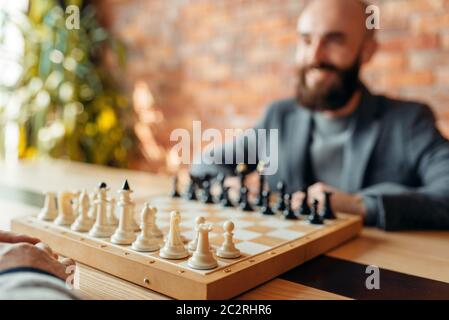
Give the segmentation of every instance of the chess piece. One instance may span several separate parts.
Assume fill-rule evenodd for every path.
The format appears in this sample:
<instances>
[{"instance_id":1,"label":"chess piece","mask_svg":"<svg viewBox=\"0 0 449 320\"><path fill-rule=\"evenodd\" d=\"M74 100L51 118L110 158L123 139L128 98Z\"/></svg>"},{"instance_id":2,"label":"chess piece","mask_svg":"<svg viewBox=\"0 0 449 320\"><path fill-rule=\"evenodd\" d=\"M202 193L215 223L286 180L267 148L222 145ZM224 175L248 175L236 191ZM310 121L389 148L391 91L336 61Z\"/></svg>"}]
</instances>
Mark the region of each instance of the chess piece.
<instances>
[{"instance_id":1,"label":"chess piece","mask_svg":"<svg viewBox=\"0 0 449 320\"><path fill-rule=\"evenodd\" d=\"M229 192L230 188L226 186L223 192L223 198L221 202L222 206L225 207L234 207L234 205L230 199Z\"/></svg>"},{"instance_id":2,"label":"chess piece","mask_svg":"<svg viewBox=\"0 0 449 320\"><path fill-rule=\"evenodd\" d=\"M195 201L197 200L196 191L196 184L194 181L192 176L191 176L188 188L186 192L185 197L188 200Z\"/></svg>"},{"instance_id":3,"label":"chess piece","mask_svg":"<svg viewBox=\"0 0 449 320\"><path fill-rule=\"evenodd\" d=\"M286 192L286 187L284 182L283 181L279 181L277 185L277 189L279 194L278 202L276 206L276 210L281 212L285 210L286 208L285 198Z\"/></svg>"},{"instance_id":4,"label":"chess piece","mask_svg":"<svg viewBox=\"0 0 449 320\"><path fill-rule=\"evenodd\" d=\"M181 236L179 228L181 217L179 211L172 211L170 214L170 226L168 235L164 247L160 251L159 255L163 258L170 259L181 259L185 258L189 256L189 252L184 246Z\"/></svg>"},{"instance_id":5,"label":"chess piece","mask_svg":"<svg viewBox=\"0 0 449 320\"><path fill-rule=\"evenodd\" d=\"M304 193L304 197L301 205L299 210L299 214L303 216L308 216L311 214L311 210L308 204L308 195L307 188L302 192Z\"/></svg>"},{"instance_id":6,"label":"chess piece","mask_svg":"<svg viewBox=\"0 0 449 320\"><path fill-rule=\"evenodd\" d=\"M273 215L275 214L271 208L270 203L270 192L268 191L263 191L262 195L263 203L261 209L261 213L264 215Z\"/></svg>"},{"instance_id":7,"label":"chess piece","mask_svg":"<svg viewBox=\"0 0 449 320\"><path fill-rule=\"evenodd\" d=\"M119 195L119 200L117 204L118 213L119 217L119 222L118 227L115 232L111 238L111 242L116 244L127 245L131 244L135 240L134 225L133 227L134 216L133 218L134 210L134 202L131 200L130 195L133 192L130 188L127 179L125 182L121 190L118 191Z\"/></svg>"},{"instance_id":8,"label":"chess piece","mask_svg":"<svg viewBox=\"0 0 449 320\"><path fill-rule=\"evenodd\" d=\"M324 218L322 219L332 220L336 219L336 217L332 208L331 201L330 197L331 199L332 193L330 192L324 192L325 196L325 202L324 200L323 210L321 216Z\"/></svg>"},{"instance_id":9,"label":"chess piece","mask_svg":"<svg viewBox=\"0 0 449 320\"><path fill-rule=\"evenodd\" d=\"M175 176L173 179L173 190L171 194L171 197L174 198L179 198L180 196L179 192L178 191L178 176Z\"/></svg>"},{"instance_id":10,"label":"chess piece","mask_svg":"<svg viewBox=\"0 0 449 320\"><path fill-rule=\"evenodd\" d=\"M294 220L298 219L298 218L295 213L292 209L292 203L291 198L292 200L292 195L290 194L286 194L285 197L285 201L287 204L287 206L283 213L284 218L288 220Z\"/></svg>"},{"instance_id":11,"label":"chess piece","mask_svg":"<svg viewBox=\"0 0 449 320\"><path fill-rule=\"evenodd\" d=\"M149 205L150 204L146 203L145 204L141 212L141 232L137 238L132 244L132 248L137 251L148 252L156 251L160 249L158 237L152 232L155 219L154 215L155 213Z\"/></svg>"},{"instance_id":12,"label":"chess piece","mask_svg":"<svg viewBox=\"0 0 449 320\"><path fill-rule=\"evenodd\" d=\"M198 233L196 232L193 240L189 242L188 246L188 250L191 251L195 251L197 247L198 239ZM205 218L201 216L197 216L195 220L195 231L200 225L205 223Z\"/></svg>"},{"instance_id":13,"label":"chess piece","mask_svg":"<svg viewBox=\"0 0 449 320\"><path fill-rule=\"evenodd\" d=\"M240 205L241 210L246 211L254 211L254 210L249 202L248 195L248 190L245 186L242 191L242 199Z\"/></svg>"},{"instance_id":14,"label":"chess piece","mask_svg":"<svg viewBox=\"0 0 449 320\"><path fill-rule=\"evenodd\" d=\"M52 221L57 217L58 213L56 206L56 196L54 192L46 192L45 195L45 199L44 206L41 210L38 215L38 219L48 221Z\"/></svg>"},{"instance_id":15,"label":"chess piece","mask_svg":"<svg viewBox=\"0 0 449 320\"><path fill-rule=\"evenodd\" d=\"M89 218L88 214L89 208L89 198L86 190L83 190L80 194L78 202L78 209L79 213L75 221L71 226L71 229L75 231L82 232L86 232L90 230L92 226L94 221L93 220Z\"/></svg>"},{"instance_id":16,"label":"chess piece","mask_svg":"<svg viewBox=\"0 0 449 320\"><path fill-rule=\"evenodd\" d=\"M151 216L153 220L151 226L152 227L151 232L154 236L158 238L162 238L163 237L163 233L162 232L158 227L156 223L156 219L157 209L156 207L151 206L149 207L152 212L152 214Z\"/></svg>"},{"instance_id":17,"label":"chess piece","mask_svg":"<svg viewBox=\"0 0 449 320\"><path fill-rule=\"evenodd\" d=\"M265 163L262 161L260 161L257 166L256 172L257 171L259 175L259 190L258 197L257 197L255 205L259 207L263 206L264 204L263 194L264 190L265 182L265 174L264 176Z\"/></svg>"},{"instance_id":18,"label":"chess piece","mask_svg":"<svg viewBox=\"0 0 449 320\"><path fill-rule=\"evenodd\" d=\"M313 202L312 208L312 212L310 217L309 218L310 223L316 225L322 225L323 223L321 216L319 215L318 208L318 204L319 204L318 200L315 199Z\"/></svg>"},{"instance_id":19,"label":"chess piece","mask_svg":"<svg viewBox=\"0 0 449 320\"><path fill-rule=\"evenodd\" d=\"M217 260L215 259L211 250L210 251L209 237L209 233L212 229L211 224L201 224L195 229L198 233L198 242L197 247L191 258L188 261L188 266L194 269L198 269L203 270L212 269L218 266Z\"/></svg>"},{"instance_id":20,"label":"chess piece","mask_svg":"<svg viewBox=\"0 0 449 320\"><path fill-rule=\"evenodd\" d=\"M224 241L220 248L217 251L217 256L224 258L230 259L237 258L241 255L240 250L237 249L233 241L233 237L234 223L231 221L226 221L223 226L224 230L225 230L224 237Z\"/></svg>"},{"instance_id":21,"label":"chess piece","mask_svg":"<svg viewBox=\"0 0 449 320\"><path fill-rule=\"evenodd\" d=\"M72 204L73 212L75 216L75 219L78 216L79 212L79 200L81 192L82 191L77 190L72 192L73 195L72 200Z\"/></svg>"},{"instance_id":22,"label":"chess piece","mask_svg":"<svg viewBox=\"0 0 449 320\"><path fill-rule=\"evenodd\" d=\"M73 212L72 202L73 194L72 192L60 192L58 195L58 215L54 222L55 224L63 226L67 226L72 224L75 220L75 216Z\"/></svg>"},{"instance_id":23,"label":"chess piece","mask_svg":"<svg viewBox=\"0 0 449 320\"><path fill-rule=\"evenodd\" d=\"M239 197L237 203L240 205L245 197L244 194L246 188L245 187L245 181L248 169L247 165L244 163L239 163L236 168L236 173L240 180L240 192Z\"/></svg>"},{"instance_id":24,"label":"chess piece","mask_svg":"<svg viewBox=\"0 0 449 320\"><path fill-rule=\"evenodd\" d=\"M116 202L115 198L111 197L108 201L107 213L107 217L108 223L110 226L114 227L118 226L118 220L115 211Z\"/></svg>"},{"instance_id":25,"label":"chess piece","mask_svg":"<svg viewBox=\"0 0 449 320\"><path fill-rule=\"evenodd\" d=\"M92 205L91 205L88 213L88 217L92 220L94 221L96 217L97 207L97 201L96 201L98 197L98 189L95 189L93 193L92 192L91 201Z\"/></svg>"},{"instance_id":26,"label":"chess piece","mask_svg":"<svg viewBox=\"0 0 449 320\"><path fill-rule=\"evenodd\" d=\"M225 185L224 187L225 179L226 177L224 173L220 172L219 174L218 172L217 179L216 177L218 183L220 187L220 194L218 198L218 202L221 203L222 203L225 198Z\"/></svg>"},{"instance_id":27,"label":"chess piece","mask_svg":"<svg viewBox=\"0 0 449 320\"><path fill-rule=\"evenodd\" d=\"M202 183L203 188L202 201L202 202L206 204L212 204L214 203L213 198L211 192L211 186L210 181L206 180Z\"/></svg>"},{"instance_id":28,"label":"chess piece","mask_svg":"<svg viewBox=\"0 0 449 320\"><path fill-rule=\"evenodd\" d=\"M96 219L94 224L92 228L88 234L94 237L103 238L110 237L113 232L113 230L108 222L107 209L108 204L107 195L107 191L108 189L106 183L101 183L99 187L98 193L98 197L96 201L97 207Z\"/></svg>"}]
</instances>

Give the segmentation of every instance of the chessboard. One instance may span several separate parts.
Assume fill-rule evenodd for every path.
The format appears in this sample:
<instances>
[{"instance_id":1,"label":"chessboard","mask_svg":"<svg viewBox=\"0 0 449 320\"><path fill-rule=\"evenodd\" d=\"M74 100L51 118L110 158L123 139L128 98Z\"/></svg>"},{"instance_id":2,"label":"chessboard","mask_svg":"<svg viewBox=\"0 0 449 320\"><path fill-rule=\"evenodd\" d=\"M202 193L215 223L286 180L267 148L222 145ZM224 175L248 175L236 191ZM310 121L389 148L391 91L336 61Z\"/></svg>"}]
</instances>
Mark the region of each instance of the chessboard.
<instances>
[{"instance_id":1,"label":"chessboard","mask_svg":"<svg viewBox=\"0 0 449 320\"><path fill-rule=\"evenodd\" d=\"M195 223L200 215L210 224L209 241L211 250L218 263L216 267L204 270L191 268L187 262L189 257L181 259L165 259L160 256L160 250L149 252L134 251L132 244L123 245L112 243L109 237L92 236L89 232L81 232L72 230L69 225L59 225L52 221L46 221L36 216L24 217L12 221L12 230L36 236L49 245L60 254L128 281L177 299L226 299L234 297L267 281L331 249L356 236L362 228L362 221L360 217L337 212L335 220L326 220L321 224L316 225L304 218L289 220L278 214L270 216L264 215L257 211L249 212L233 207L225 208L218 204L210 204L162 195L145 198L136 202L135 207L140 210L144 202L158 209L155 218L156 224L166 237L170 228L170 213L176 211L180 213L179 229L186 244L196 238ZM214 253L223 244L225 231L223 225L227 221L232 221L235 227L233 231L233 242L241 254L238 258L230 259L220 258ZM164 242L163 238L159 240L161 248ZM135 236L139 236L139 231L135 231Z\"/></svg>"}]
</instances>

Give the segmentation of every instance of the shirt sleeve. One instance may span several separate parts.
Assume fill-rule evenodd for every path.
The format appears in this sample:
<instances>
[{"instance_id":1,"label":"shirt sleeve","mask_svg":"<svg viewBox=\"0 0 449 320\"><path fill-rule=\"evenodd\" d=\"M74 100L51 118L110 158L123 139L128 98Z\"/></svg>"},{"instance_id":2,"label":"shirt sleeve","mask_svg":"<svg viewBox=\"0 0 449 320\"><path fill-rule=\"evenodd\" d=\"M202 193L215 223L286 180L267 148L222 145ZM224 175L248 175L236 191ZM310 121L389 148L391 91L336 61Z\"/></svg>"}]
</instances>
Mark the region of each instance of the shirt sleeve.
<instances>
[{"instance_id":1,"label":"shirt sleeve","mask_svg":"<svg viewBox=\"0 0 449 320\"><path fill-rule=\"evenodd\" d=\"M78 298L73 291L69 289L65 282L45 272L31 268L16 268L0 273L0 300L73 300Z\"/></svg>"}]
</instances>

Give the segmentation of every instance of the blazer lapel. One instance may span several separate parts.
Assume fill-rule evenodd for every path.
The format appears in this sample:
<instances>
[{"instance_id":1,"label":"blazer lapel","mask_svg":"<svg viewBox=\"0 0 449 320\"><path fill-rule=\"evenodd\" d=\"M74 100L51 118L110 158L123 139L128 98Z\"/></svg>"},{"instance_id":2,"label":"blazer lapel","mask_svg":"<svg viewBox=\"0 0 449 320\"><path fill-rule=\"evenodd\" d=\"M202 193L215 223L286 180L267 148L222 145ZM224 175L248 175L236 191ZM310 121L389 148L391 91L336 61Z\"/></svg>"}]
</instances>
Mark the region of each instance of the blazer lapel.
<instances>
[{"instance_id":1,"label":"blazer lapel","mask_svg":"<svg viewBox=\"0 0 449 320\"><path fill-rule=\"evenodd\" d=\"M347 192L356 192L361 189L367 166L371 155L379 135L380 129L380 122L375 115L381 106L377 102L376 96L371 95L364 87L359 108L357 119L353 125L351 139L345 147L344 164L342 175L342 184Z\"/></svg>"}]
</instances>

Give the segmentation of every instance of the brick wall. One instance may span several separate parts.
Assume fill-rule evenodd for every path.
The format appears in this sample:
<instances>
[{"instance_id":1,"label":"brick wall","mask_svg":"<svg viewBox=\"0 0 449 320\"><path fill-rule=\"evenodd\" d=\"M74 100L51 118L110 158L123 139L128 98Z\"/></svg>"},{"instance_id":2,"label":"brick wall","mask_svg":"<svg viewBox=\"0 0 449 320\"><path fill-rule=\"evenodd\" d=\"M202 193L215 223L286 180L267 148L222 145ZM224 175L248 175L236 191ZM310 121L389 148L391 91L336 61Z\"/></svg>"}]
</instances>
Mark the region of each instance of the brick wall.
<instances>
[{"instance_id":1,"label":"brick wall","mask_svg":"<svg viewBox=\"0 0 449 320\"><path fill-rule=\"evenodd\" d=\"M128 66L124 80L124 85L131 95L137 84L148 86L154 97L155 105L149 109L141 108L137 118L140 138L144 145L168 146L170 130L180 127L191 128L192 119L201 119L204 127L228 128L251 126L260 115L265 105L274 99L291 95L294 81L293 64L296 37L295 30L296 20L305 1L297 0L102 0L97 3L109 29L125 43L128 50ZM381 30L379 34L382 49L363 73L367 83L373 91L425 101L431 105L438 117L440 128L449 137L449 0L378 0L373 2L381 7ZM151 158L152 148L142 149L147 161L137 162L133 165L155 170L163 165L164 152L160 153L162 159ZM164 121L153 123L146 121L145 113L154 112L154 107L162 113Z\"/></svg>"}]
</instances>

